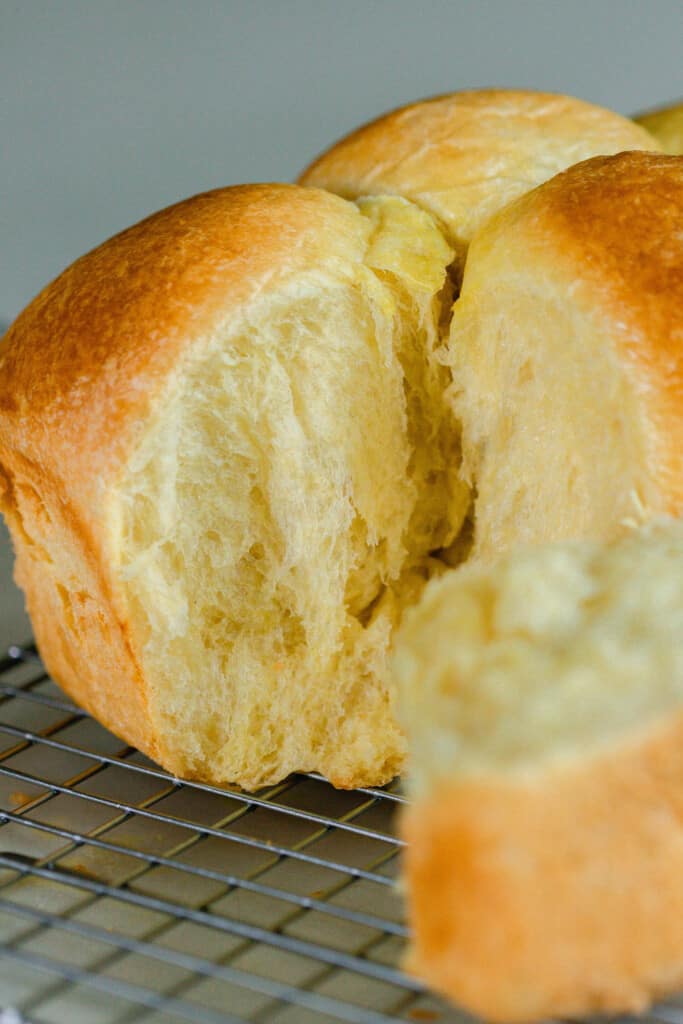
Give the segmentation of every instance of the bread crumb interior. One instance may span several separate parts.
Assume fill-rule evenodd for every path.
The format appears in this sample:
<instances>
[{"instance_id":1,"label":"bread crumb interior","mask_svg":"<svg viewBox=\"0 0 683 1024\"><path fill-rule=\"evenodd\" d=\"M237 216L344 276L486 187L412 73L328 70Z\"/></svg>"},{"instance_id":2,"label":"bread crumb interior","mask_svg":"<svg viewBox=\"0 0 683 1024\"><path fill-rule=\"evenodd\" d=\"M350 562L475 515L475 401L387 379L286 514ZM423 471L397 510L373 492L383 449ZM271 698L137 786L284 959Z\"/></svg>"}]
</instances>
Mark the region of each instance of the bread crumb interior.
<instances>
[{"instance_id":1,"label":"bread crumb interior","mask_svg":"<svg viewBox=\"0 0 683 1024\"><path fill-rule=\"evenodd\" d=\"M494 566L472 563L432 583L406 619L397 639L395 665L413 756L412 788L416 795L427 794L440 779L475 775L532 774L548 763L590 754L653 726L659 717L683 702L683 522L664 521L610 545L575 542L520 550Z\"/></svg>"},{"instance_id":2,"label":"bread crumb interior","mask_svg":"<svg viewBox=\"0 0 683 1024\"><path fill-rule=\"evenodd\" d=\"M155 707L170 745L186 751L185 774L210 773L254 788L296 770L319 770L342 786L364 775L388 780L404 763L404 736L397 725L387 659L392 632L406 603L414 601L428 578L443 567L430 554L453 543L466 514L470 494L459 478L459 435L445 393L450 374L437 358L441 290L452 254L429 216L402 199L361 200L358 221L366 238L365 262L333 274L315 271L288 280L250 304L243 317L226 324L179 373L157 418L129 464L121 512L121 566Z\"/></svg>"}]
</instances>

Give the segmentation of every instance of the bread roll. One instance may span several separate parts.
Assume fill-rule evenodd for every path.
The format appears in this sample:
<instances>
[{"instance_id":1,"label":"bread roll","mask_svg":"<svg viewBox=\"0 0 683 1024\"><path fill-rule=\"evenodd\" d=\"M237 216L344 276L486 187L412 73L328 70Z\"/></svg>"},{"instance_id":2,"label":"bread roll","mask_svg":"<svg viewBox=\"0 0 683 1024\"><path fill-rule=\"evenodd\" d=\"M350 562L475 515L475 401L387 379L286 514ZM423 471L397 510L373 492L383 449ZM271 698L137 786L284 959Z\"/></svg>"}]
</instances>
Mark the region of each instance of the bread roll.
<instances>
[{"instance_id":1,"label":"bread roll","mask_svg":"<svg viewBox=\"0 0 683 1024\"><path fill-rule=\"evenodd\" d=\"M389 640L404 603L431 574L429 552L449 544L459 529L469 497L457 477L457 437L443 393L446 371L435 359L441 290L452 253L429 216L399 198L384 198L353 204L317 190L268 184L215 191L164 210L108 241L65 271L19 317L0 345L0 488L39 649L55 679L109 728L180 776L252 788L277 781L293 770L316 770L341 787L386 782L404 765L404 737L396 722L386 661Z\"/></svg>"},{"instance_id":2,"label":"bread roll","mask_svg":"<svg viewBox=\"0 0 683 1024\"><path fill-rule=\"evenodd\" d=\"M474 556L490 559L518 544L577 537L612 539L627 527L660 515L683 515L683 158L636 152L582 162L505 208L482 228L470 246L461 293L454 307L446 358L453 372L455 409L462 426L464 475L476 488L474 515Z\"/></svg>"},{"instance_id":3,"label":"bread roll","mask_svg":"<svg viewBox=\"0 0 683 1024\"><path fill-rule=\"evenodd\" d=\"M402 107L357 130L319 157L302 175L299 183L325 188L351 199L364 195L391 194L405 196L433 214L443 226L462 263L467 245L485 220L513 200L573 164L596 155L616 153L623 150L659 150L659 145L645 129L606 109L570 97L523 90L487 89L458 92Z\"/></svg>"},{"instance_id":4,"label":"bread roll","mask_svg":"<svg viewBox=\"0 0 683 1024\"><path fill-rule=\"evenodd\" d=\"M674 155L683 155L683 101L681 103L641 114L634 119L641 125L656 138L666 153Z\"/></svg>"},{"instance_id":5,"label":"bread roll","mask_svg":"<svg viewBox=\"0 0 683 1024\"><path fill-rule=\"evenodd\" d=\"M683 986L683 522L667 522L628 536L610 547L583 542L519 551L492 567L474 563L430 583L417 607L408 612L396 640L395 667L411 753L410 792L414 801L402 818L408 903L415 936L410 965L428 983L487 1019L510 1021L642 1010L651 999Z\"/></svg>"}]
</instances>

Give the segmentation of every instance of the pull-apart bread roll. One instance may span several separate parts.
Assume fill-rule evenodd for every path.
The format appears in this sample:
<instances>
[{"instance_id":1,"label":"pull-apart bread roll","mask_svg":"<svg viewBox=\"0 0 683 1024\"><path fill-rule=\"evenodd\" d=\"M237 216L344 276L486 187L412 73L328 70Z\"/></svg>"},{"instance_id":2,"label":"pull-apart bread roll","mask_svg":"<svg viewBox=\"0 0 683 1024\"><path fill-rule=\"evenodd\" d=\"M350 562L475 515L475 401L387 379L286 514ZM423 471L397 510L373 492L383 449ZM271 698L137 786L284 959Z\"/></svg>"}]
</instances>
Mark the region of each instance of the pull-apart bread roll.
<instances>
[{"instance_id":1,"label":"pull-apart bread roll","mask_svg":"<svg viewBox=\"0 0 683 1024\"><path fill-rule=\"evenodd\" d=\"M405 600L414 596L432 569L429 553L452 542L465 514L468 493L457 478L456 435L443 396L446 371L435 359L441 292L452 252L428 215L401 199L385 198L354 204L317 190L268 184L207 193L154 215L81 258L40 294L15 323L0 345L0 493L16 548L18 580L25 590L39 648L56 680L104 723L178 775L256 787L298 770L317 770L341 786L386 782L404 765L404 740L395 718L387 667L388 642Z\"/></svg>"},{"instance_id":2,"label":"pull-apart bread roll","mask_svg":"<svg viewBox=\"0 0 683 1024\"><path fill-rule=\"evenodd\" d=\"M668 107L646 112L634 119L656 138L666 153L677 155L683 154L683 102Z\"/></svg>"},{"instance_id":3,"label":"pull-apart bread roll","mask_svg":"<svg viewBox=\"0 0 683 1024\"><path fill-rule=\"evenodd\" d=\"M683 515L683 158L636 152L582 162L508 206L482 228L469 249L461 294L454 307L446 359L452 368L455 408L462 427L464 476L475 483L474 554L487 559L519 543L579 537L611 539L626 527L659 515Z\"/></svg>"},{"instance_id":4,"label":"pull-apart bread roll","mask_svg":"<svg viewBox=\"0 0 683 1024\"><path fill-rule=\"evenodd\" d=\"M301 175L300 183L325 188L351 200L363 195L386 194L402 195L431 213L442 225L461 262L467 246L480 226L503 206L573 164L596 155L609 155L625 150L659 150L659 144L645 129L606 109L570 97L525 90L488 89L459 92L416 103L390 113L350 134L321 156Z\"/></svg>"},{"instance_id":5,"label":"pull-apart bread roll","mask_svg":"<svg viewBox=\"0 0 683 1024\"><path fill-rule=\"evenodd\" d=\"M649 1000L683 985L683 522L662 522L608 545L577 542L518 551L493 567L474 562L430 583L417 607L408 612L396 641L395 664L411 751L410 789L415 800L404 815L407 893L414 932L411 966L432 985L486 1018L507 1021L643 1009Z\"/></svg>"}]
</instances>

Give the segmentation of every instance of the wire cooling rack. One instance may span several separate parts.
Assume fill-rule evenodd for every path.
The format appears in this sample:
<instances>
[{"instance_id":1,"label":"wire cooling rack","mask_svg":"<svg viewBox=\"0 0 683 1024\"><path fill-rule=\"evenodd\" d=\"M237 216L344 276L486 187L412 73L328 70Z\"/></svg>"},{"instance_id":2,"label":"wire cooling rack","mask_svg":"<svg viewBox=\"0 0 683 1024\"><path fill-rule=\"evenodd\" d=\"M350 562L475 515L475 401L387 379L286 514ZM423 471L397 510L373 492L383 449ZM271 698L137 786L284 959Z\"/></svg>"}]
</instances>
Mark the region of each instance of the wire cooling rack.
<instances>
[{"instance_id":1,"label":"wire cooling rack","mask_svg":"<svg viewBox=\"0 0 683 1024\"><path fill-rule=\"evenodd\" d=\"M401 844L394 831L395 814L404 799L397 785L340 793L315 776L295 776L256 795L178 781L111 734L69 701L46 674L33 646L14 646L0 662L0 1024L170 1024L174 1022L290 1024L421 1022L425 1024L464 1024L473 1020L427 993L398 967L408 937L396 880ZM652 1012L646 1020L683 1024L683 1000L673 1000Z\"/></svg>"},{"instance_id":2,"label":"wire cooling rack","mask_svg":"<svg viewBox=\"0 0 683 1024\"><path fill-rule=\"evenodd\" d=\"M404 798L397 786L340 793L315 776L295 776L256 795L178 781L111 734L71 702L47 676L34 648L16 645L0 663L0 1005L15 1011L9 1019L39 1024L164 1024L170 1022L292 1024L418 1022L449 1024L469 1019L428 994L398 967L408 934L396 880L401 843L394 832L395 814Z\"/></svg>"}]
</instances>

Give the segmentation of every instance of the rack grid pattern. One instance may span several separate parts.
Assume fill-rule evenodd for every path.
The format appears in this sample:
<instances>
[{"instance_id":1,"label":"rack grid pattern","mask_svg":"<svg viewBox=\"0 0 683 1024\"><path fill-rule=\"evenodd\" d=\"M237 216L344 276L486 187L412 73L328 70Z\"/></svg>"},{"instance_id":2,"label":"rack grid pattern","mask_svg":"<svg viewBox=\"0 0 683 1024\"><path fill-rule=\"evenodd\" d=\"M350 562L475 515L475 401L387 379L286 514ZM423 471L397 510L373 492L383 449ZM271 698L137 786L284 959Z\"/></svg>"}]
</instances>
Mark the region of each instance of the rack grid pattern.
<instances>
[{"instance_id":1,"label":"rack grid pattern","mask_svg":"<svg viewBox=\"0 0 683 1024\"><path fill-rule=\"evenodd\" d=\"M17 1011L9 1019L34 1024L231 1024L250 1020L262 1024L387 1024L391 1022L466 1024L473 1019L429 994L399 966L408 936L396 880L401 844L395 833L395 814L404 799L398 785L340 793L316 776L299 775L255 795L175 779L108 732L69 700L47 676L33 646L14 646L0 662L0 1009ZM659 1007L647 1019L683 1024L683 1005L674 1001Z\"/></svg>"}]
</instances>

